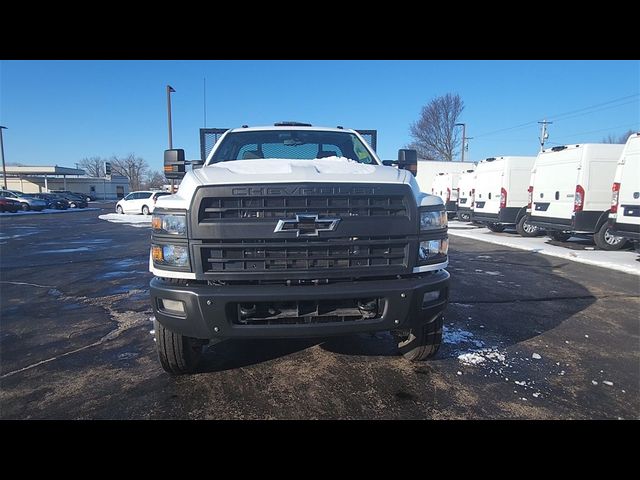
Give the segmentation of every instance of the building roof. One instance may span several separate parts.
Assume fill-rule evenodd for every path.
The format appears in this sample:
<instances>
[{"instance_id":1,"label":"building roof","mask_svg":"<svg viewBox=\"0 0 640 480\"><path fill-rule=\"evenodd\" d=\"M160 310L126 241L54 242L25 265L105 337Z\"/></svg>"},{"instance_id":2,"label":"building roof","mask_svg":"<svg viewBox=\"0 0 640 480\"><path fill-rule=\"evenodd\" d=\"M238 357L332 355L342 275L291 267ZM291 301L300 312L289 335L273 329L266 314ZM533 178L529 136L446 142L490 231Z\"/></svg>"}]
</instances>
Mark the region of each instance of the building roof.
<instances>
[{"instance_id":1,"label":"building roof","mask_svg":"<svg viewBox=\"0 0 640 480\"><path fill-rule=\"evenodd\" d=\"M18 175L20 174L25 175L85 175L85 171L83 169L79 169L67 167L56 166L7 166L6 171L7 175L11 174Z\"/></svg>"}]
</instances>

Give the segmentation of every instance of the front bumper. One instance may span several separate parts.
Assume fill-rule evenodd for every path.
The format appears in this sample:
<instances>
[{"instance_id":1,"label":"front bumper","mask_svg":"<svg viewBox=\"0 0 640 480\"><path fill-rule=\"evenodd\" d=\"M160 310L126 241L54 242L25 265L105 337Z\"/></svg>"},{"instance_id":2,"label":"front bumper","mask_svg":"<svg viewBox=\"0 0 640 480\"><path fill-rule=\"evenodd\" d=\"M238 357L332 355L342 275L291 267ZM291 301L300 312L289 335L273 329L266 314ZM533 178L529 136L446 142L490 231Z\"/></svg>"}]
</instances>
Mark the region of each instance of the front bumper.
<instances>
[{"instance_id":1,"label":"front bumper","mask_svg":"<svg viewBox=\"0 0 640 480\"><path fill-rule=\"evenodd\" d=\"M176 285L157 277L150 281L150 294L156 319L166 328L189 337L205 339L315 337L408 328L419 323L429 321L445 309L449 298L449 274L445 269L433 272L396 279L343 282L325 285L286 286L274 285L230 285L220 286L196 284ZM379 298L383 307L377 318L341 322L263 325L245 325L237 323L239 304L281 301L326 301L356 299L360 298ZM159 299L183 301L186 314L180 317L159 309ZM434 292L431 299L423 304L424 295L428 292Z\"/></svg>"}]
</instances>

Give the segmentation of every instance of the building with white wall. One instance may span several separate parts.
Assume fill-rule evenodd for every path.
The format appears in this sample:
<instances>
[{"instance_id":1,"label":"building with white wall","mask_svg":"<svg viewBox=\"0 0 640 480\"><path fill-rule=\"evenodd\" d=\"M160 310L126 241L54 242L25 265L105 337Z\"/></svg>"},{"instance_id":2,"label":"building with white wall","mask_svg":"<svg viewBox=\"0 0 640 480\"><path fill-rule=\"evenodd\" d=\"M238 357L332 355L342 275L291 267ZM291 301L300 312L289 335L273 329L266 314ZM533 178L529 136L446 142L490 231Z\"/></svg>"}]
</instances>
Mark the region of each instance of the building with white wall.
<instances>
[{"instance_id":1,"label":"building with white wall","mask_svg":"<svg viewBox=\"0 0 640 480\"><path fill-rule=\"evenodd\" d=\"M114 200L122 198L130 192L129 182L127 178L119 176L101 177L87 177L84 170L75 168L57 166L6 166L7 180L7 189L20 191L24 193L33 193L48 192L56 190L65 190L87 194L99 200ZM4 179L0 170L0 185L4 187Z\"/></svg>"}]
</instances>

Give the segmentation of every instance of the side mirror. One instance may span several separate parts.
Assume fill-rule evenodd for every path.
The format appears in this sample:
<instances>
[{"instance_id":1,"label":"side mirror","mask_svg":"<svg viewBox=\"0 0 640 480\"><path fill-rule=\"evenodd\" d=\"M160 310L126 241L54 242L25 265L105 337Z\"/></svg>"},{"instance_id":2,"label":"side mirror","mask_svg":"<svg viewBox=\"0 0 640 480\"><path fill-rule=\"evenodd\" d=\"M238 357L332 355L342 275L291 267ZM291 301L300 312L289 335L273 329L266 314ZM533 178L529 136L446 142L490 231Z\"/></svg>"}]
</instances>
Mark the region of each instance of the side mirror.
<instances>
[{"instance_id":1,"label":"side mirror","mask_svg":"<svg viewBox=\"0 0 640 480\"><path fill-rule=\"evenodd\" d=\"M182 179L185 175L185 168L186 166L184 150L182 149L173 149L171 150L165 150L164 155L164 174L167 179Z\"/></svg>"},{"instance_id":2,"label":"side mirror","mask_svg":"<svg viewBox=\"0 0 640 480\"><path fill-rule=\"evenodd\" d=\"M397 161L399 169L404 169L410 171L415 177L417 174L417 151L413 149L399 149L398 152L398 161Z\"/></svg>"},{"instance_id":3,"label":"side mirror","mask_svg":"<svg viewBox=\"0 0 640 480\"><path fill-rule=\"evenodd\" d=\"M388 166L393 166L397 164L397 160L384 160L382 161L383 165Z\"/></svg>"}]
</instances>

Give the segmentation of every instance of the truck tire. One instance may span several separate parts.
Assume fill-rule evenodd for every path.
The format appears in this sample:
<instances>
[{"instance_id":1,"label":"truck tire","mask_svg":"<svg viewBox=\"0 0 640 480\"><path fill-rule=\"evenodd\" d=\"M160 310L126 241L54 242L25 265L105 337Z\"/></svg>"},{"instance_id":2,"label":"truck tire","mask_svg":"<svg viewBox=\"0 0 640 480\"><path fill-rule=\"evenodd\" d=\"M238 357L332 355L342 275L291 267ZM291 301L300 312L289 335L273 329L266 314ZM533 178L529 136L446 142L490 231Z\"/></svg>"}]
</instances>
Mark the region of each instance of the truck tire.
<instances>
[{"instance_id":1,"label":"truck tire","mask_svg":"<svg viewBox=\"0 0 640 480\"><path fill-rule=\"evenodd\" d=\"M203 343L201 340L181 335L165 328L156 320L154 323L157 348L158 356L163 369L167 372L175 375L193 372L197 367L201 359Z\"/></svg>"},{"instance_id":2,"label":"truck tire","mask_svg":"<svg viewBox=\"0 0 640 480\"><path fill-rule=\"evenodd\" d=\"M516 229L517 233L524 237L534 237L539 235L539 227L529 224L526 220L527 216L523 216L516 225Z\"/></svg>"},{"instance_id":3,"label":"truck tire","mask_svg":"<svg viewBox=\"0 0 640 480\"><path fill-rule=\"evenodd\" d=\"M444 318L443 314L439 314L436 318L429 322L414 328L410 329L408 335L405 335L403 340L398 343L398 349L405 359L413 362L420 361L430 358L436 354L442 342L442 330Z\"/></svg>"},{"instance_id":4,"label":"truck tire","mask_svg":"<svg viewBox=\"0 0 640 480\"><path fill-rule=\"evenodd\" d=\"M145 204L142 208L142 214L145 215L149 215L150 213L149 209Z\"/></svg>"},{"instance_id":5,"label":"truck tire","mask_svg":"<svg viewBox=\"0 0 640 480\"><path fill-rule=\"evenodd\" d=\"M505 227L504 225L496 223L487 223L486 225L488 229L492 231L492 232L499 233L504 231Z\"/></svg>"},{"instance_id":6,"label":"truck tire","mask_svg":"<svg viewBox=\"0 0 640 480\"><path fill-rule=\"evenodd\" d=\"M565 242L571 237L571 233L558 231L550 231L549 233L548 231L548 236L552 239L559 242Z\"/></svg>"},{"instance_id":7,"label":"truck tire","mask_svg":"<svg viewBox=\"0 0 640 480\"><path fill-rule=\"evenodd\" d=\"M460 211L457 215L461 221L467 222L471 220L471 214L467 212L460 213Z\"/></svg>"},{"instance_id":8,"label":"truck tire","mask_svg":"<svg viewBox=\"0 0 640 480\"><path fill-rule=\"evenodd\" d=\"M594 241L597 247L603 250L610 250L608 251L618 250L624 247L627 243L624 237L615 236L610 233L607 223L604 223L600 228L594 235Z\"/></svg>"}]
</instances>

